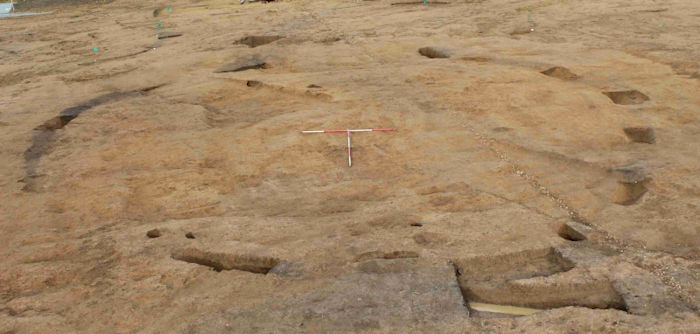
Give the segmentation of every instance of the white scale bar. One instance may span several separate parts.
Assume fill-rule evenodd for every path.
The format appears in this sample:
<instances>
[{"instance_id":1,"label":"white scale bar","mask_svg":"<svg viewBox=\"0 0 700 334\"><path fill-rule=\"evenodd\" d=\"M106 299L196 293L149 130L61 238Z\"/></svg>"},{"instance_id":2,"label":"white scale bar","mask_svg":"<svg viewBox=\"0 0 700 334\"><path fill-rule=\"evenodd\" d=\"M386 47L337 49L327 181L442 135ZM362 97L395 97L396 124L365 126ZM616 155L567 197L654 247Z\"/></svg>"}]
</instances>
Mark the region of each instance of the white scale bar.
<instances>
[{"instance_id":1,"label":"white scale bar","mask_svg":"<svg viewBox=\"0 0 700 334\"><path fill-rule=\"evenodd\" d=\"M351 168L352 164L351 141L351 132L385 132L394 131L394 128L378 128L376 129L344 129L322 130L306 130L301 132L308 134L319 133L347 133L348 157L348 163Z\"/></svg>"}]
</instances>

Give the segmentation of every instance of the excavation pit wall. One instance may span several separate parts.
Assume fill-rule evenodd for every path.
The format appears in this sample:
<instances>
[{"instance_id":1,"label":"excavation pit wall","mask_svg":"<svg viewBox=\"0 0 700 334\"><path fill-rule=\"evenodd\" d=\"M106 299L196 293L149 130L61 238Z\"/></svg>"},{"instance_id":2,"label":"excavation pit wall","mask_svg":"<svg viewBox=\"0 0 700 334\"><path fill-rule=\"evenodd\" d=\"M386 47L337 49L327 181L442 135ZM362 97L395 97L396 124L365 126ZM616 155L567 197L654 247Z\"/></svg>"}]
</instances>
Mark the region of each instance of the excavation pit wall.
<instances>
[{"instance_id":1,"label":"excavation pit wall","mask_svg":"<svg viewBox=\"0 0 700 334\"><path fill-rule=\"evenodd\" d=\"M466 303L478 303L493 304L489 307L497 309L503 308L507 310L510 306L537 309L547 309L574 306L602 309L615 309L627 311L626 303L607 278L589 275L584 268L575 268L574 263L562 255L558 249L546 248L494 256L484 256L453 261L459 285ZM475 316L487 314L487 311L474 312Z\"/></svg>"}]
</instances>

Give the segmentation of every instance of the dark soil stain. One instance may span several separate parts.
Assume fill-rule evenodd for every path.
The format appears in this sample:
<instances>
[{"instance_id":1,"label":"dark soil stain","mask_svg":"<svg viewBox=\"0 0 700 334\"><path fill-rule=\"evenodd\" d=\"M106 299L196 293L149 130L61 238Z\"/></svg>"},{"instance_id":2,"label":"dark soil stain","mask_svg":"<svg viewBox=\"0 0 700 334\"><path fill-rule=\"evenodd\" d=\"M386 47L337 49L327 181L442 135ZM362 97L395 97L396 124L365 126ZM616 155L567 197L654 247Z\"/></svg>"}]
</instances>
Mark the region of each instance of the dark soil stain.
<instances>
[{"instance_id":1,"label":"dark soil stain","mask_svg":"<svg viewBox=\"0 0 700 334\"><path fill-rule=\"evenodd\" d=\"M162 32L164 33L159 33L157 36L158 39L162 39L173 38L182 36L182 33L174 32Z\"/></svg>"},{"instance_id":2,"label":"dark soil stain","mask_svg":"<svg viewBox=\"0 0 700 334\"><path fill-rule=\"evenodd\" d=\"M452 54L452 51L442 47L428 46L430 47L423 47L418 50L419 54L426 57L431 58L450 58Z\"/></svg>"},{"instance_id":3,"label":"dark soil stain","mask_svg":"<svg viewBox=\"0 0 700 334\"><path fill-rule=\"evenodd\" d=\"M254 48L263 45L271 43L280 39L284 38L286 36L276 35L268 35L264 36L247 36L235 42L234 44L241 44L249 46L250 48Z\"/></svg>"},{"instance_id":4,"label":"dark soil stain","mask_svg":"<svg viewBox=\"0 0 700 334\"><path fill-rule=\"evenodd\" d=\"M220 67L213 72L218 73L235 72L248 70L253 69L263 69L269 67L267 63L258 55L255 55L243 58L242 58L232 63L227 64Z\"/></svg>"},{"instance_id":5,"label":"dark soil stain","mask_svg":"<svg viewBox=\"0 0 700 334\"><path fill-rule=\"evenodd\" d=\"M653 128L647 127L627 127L623 129L623 130L627 137L633 142L639 143L654 144L656 140Z\"/></svg>"}]
</instances>

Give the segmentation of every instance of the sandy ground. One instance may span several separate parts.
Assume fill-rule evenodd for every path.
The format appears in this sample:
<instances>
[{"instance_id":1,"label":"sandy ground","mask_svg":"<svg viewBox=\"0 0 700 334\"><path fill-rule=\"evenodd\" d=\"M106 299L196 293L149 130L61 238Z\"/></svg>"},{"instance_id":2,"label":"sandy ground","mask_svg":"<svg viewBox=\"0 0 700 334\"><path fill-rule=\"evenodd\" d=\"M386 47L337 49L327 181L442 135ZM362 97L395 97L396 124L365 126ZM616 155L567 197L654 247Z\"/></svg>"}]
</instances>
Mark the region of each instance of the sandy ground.
<instances>
[{"instance_id":1,"label":"sandy ground","mask_svg":"<svg viewBox=\"0 0 700 334\"><path fill-rule=\"evenodd\" d=\"M700 333L700 237L700 5L697 1L611 0L494 0L392 5L391 1L288 1L239 5L237 1L115 1L105 4L25 6L34 10L54 10L51 15L0 20L0 333ZM354 134L353 167L347 167L345 134L299 134L302 129L394 127L396 132ZM531 316L511 317L470 309L469 301L545 309ZM426 58L417 50L431 46L450 58ZM252 69L221 73L239 63ZM145 234L158 228L157 239Z\"/></svg>"}]
</instances>

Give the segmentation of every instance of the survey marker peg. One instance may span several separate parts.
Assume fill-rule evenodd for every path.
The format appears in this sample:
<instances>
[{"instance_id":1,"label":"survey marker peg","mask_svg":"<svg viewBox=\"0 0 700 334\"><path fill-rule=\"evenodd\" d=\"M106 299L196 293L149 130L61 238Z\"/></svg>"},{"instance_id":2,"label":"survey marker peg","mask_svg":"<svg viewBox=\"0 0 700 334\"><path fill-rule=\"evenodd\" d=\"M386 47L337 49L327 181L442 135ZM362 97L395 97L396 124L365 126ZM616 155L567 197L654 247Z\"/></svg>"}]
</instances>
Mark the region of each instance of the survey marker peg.
<instances>
[{"instance_id":1,"label":"survey marker peg","mask_svg":"<svg viewBox=\"0 0 700 334\"><path fill-rule=\"evenodd\" d=\"M351 142L351 132L386 132L395 131L395 128L368 128L366 129L340 129L318 130L308 130L300 131L304 134L323 133L346 133L347 135L348 164L350 168L352 165Z\"/></svg>"}]
</instances>

